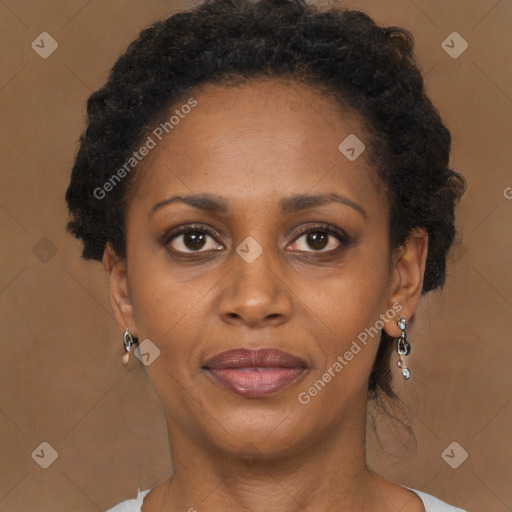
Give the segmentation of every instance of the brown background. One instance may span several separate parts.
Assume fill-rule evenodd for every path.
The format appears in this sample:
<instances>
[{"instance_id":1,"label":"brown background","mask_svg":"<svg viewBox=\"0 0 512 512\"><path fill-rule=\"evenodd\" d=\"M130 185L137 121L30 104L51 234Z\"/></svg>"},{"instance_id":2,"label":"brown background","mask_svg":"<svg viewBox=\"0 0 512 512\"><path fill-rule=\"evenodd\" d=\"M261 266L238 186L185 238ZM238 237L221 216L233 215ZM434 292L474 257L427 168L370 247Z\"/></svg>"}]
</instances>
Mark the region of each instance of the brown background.
<instances>
[{"instance_id":1,"label":"brown background","mask_svg":"<svg viewBox=\"0 0 512 512\"><path fill-rule=\"evenodd\" d=\"M159 401L147 383L142 365L133 355L128 368L121 367L121 335L115 326L108 302L106 280L100 264L79 259L80 244L65 233L66 211L64 197L78 137L83 127L85 100L106 78L110 66L139 31L154 20L191 5L176 1L66 0L30 1L6 0L0 2L0 34L2 45L0 72L1 143L0 208L1 249L0 304L2 335L0 377L0 512L50 511L57 512L104 510L163 479L171 471L164 420ZM391 0L357 0L337 4L365 10L381 24L404 26L412 31L429 93L453 135L452 166L464 174L470 186L458 210L458 226L464 241L452 255L445 290L425 299L409 334L414 348L408 362L415 375L409 382L397 381L401 402L410 406L409 418L417 443L394 423L380 423L383 448L369 435L369 463L388 478L427 492L472 511L504 512L512 510L511 441L512 398L510 368L512 349L512 291L510 271L512 203L503 192L512 185L510 126L512 99L510 59L512 48L512 3L508 0ZM440 44L453 30L459 32L470 46L457 60L449 57ZM44 60L30 46L43 30L58 40L59 48ZM468 460L453 470L440 455L455 440L470 454ZM43 470L30 455L45 440L59 453L56 462Z\"/></svg>"}]
</instances>

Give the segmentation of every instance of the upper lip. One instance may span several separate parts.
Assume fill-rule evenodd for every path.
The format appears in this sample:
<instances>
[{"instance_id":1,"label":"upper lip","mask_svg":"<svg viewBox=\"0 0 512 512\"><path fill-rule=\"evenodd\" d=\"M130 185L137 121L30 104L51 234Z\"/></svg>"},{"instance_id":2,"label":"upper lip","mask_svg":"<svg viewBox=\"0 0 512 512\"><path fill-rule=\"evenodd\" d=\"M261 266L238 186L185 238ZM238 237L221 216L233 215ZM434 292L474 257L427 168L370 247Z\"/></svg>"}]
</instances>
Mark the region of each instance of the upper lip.
<instances>
[{"instance_id":1,"label":"upper lip","mask_svg":"<svg viewBox=\"0 0 512 512\"><path fill-rule=\"evenodd\" d=\"M205 364L205 368L212 369L243 368L258 367L303 368L307 368L307 363L302 359L282 350L268 348L256 350L241 348L227 351L218 354L207 360Z\"/></svg>"}]
</instances>

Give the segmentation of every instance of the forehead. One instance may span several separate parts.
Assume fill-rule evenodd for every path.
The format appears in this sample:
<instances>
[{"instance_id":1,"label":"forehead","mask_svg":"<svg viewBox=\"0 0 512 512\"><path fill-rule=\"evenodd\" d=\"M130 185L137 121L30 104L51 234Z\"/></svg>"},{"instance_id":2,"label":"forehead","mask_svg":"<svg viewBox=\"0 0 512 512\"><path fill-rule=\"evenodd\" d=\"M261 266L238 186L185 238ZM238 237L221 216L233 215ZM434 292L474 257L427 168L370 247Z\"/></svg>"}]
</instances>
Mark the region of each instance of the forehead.
<instances>
[{"instance_id":1,"label":"forehead","mask_svg":"<svg viewBox=\"0 0 512 512\"><path fill-rule=\"evenodd\" d=\"M207 84L192 95L196 103L193 108L182 108L187 102L188 98L176 103L164 117L163 125L174 116L172 130L167 123L167 131L161 126L149 134L155 142L155 147L138 168L134 194L156 201L177 190L189 193L213 192L222 195L229 194L241 200L260 195L261 199L310 191L323 192L337 187L356 196L368 194L380 195L380 180L370 163L365 149L356 160L351 161L341 152L339 146L348 137L356 136L368 149L370 136L363 120L353 111L342 107L330 97L309 86L288 80L265 78L231 86Z\"/></svg>"}]
</instances>

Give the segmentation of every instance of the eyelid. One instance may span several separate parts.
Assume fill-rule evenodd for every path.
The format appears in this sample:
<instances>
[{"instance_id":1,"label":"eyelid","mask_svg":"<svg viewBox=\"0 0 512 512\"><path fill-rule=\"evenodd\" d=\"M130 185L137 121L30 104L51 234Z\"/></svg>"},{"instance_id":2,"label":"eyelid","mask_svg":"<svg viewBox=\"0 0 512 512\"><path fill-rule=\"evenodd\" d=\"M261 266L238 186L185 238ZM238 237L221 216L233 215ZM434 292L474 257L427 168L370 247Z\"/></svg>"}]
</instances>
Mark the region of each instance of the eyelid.
<instances>
[{"instance_id":1,"label":"eyelid","mask_svg":"<svg viewBox=\"0 0 512 512\"><path fill-rule=\"evenodd\" d=\"M165 233L162 237L162 245L166 247L170 245L173 240L181 235L190 232L197 232L206 234L212 238L217 244L225 245L222 239L214 229L207 225L198 223L191 223L175 227ZM168 249L176 255L182 256L180 255L209 254L220 249L201 250L193 251L182 251L175 249Z\"/></svg>"},{"instance_id":2,"label":"eyelid","mask_svg":"<svg viewBox=\"0 0 512 512\"><path fill-rule=\"evenodd\" d=\"M344 245L348 245L352 240L351 238L345 231L338 227L328 223L312 223L314 224L309 224L299 229L299 232L292 242L293 243L297 241L301 236L310 232L321 231L333 236ZM310 252L322 252L322 251L312 251ZM323 251L324 253L329 251Z\"/></svg>"},{"instance_id":3,"label":"eyelid","mask_svg":"<svg viewBox=\"0 0 512 512\"><path fill-rule=\"evenodd\" d=\"M164 234L163 239L164 243L168 244L175 237L179 235L190 231L194 231L203 232L209 235L213 238L220 243L217 239L218 234L209 226L204 224L196 223L191 223L175 227L168 231Z\"/></svg>"}]
</instances>

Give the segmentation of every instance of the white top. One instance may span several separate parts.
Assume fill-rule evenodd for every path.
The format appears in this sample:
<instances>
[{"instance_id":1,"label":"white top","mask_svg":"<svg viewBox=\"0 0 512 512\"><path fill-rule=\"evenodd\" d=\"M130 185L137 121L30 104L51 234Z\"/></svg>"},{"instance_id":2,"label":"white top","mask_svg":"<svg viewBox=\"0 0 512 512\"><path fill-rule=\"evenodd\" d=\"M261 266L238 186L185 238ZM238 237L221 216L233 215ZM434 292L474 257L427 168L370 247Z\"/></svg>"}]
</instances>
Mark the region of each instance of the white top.
<instances>
[{"instance_id":1,"label":"white top","mask_svg":"<svg viewBox=\"0 0 512 512\"><path fill-rule=\"evenodd\" d=\"M422 501L426 512L468 512L462 509L452 506L426 493L406 487L408 489L412 491L418 495ZM107 511L105 512L142 512L141 509L144 497L150 490L150 489L144 491L138 490L137 498L128 500L120 503Z\"/></svg>"}]
</instances>

